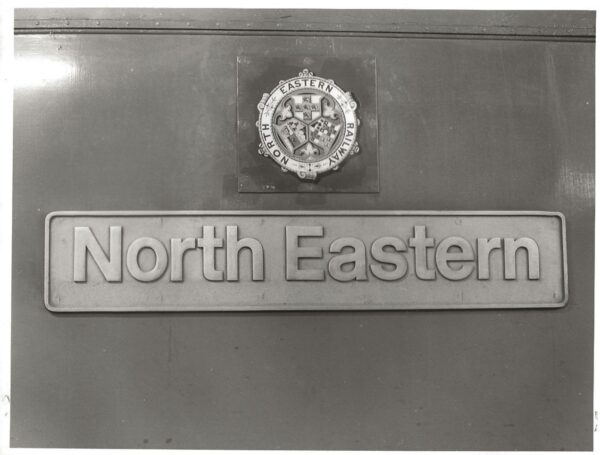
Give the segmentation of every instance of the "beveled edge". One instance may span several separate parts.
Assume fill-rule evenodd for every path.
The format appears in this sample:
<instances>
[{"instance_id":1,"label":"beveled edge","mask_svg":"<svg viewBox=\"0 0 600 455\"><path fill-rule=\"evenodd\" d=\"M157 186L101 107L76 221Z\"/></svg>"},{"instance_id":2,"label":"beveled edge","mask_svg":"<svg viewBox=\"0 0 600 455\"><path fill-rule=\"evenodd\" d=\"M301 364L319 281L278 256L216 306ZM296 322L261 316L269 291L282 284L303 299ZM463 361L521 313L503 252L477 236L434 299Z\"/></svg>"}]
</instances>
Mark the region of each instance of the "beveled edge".
<instances>
[{"instance_id":1,"label":"beveled edge","mask_svg":"<svg viewBox=\"0 0 600 455\"><path fill-rule=\"evenodd\" d=\"M45 220L44 249L44 304L47 310L54 312L60 311L50 305L50 226L51 222L54 217L61 216L61 212L51 212L46 215Z\"/></svg>"}]
</instances>

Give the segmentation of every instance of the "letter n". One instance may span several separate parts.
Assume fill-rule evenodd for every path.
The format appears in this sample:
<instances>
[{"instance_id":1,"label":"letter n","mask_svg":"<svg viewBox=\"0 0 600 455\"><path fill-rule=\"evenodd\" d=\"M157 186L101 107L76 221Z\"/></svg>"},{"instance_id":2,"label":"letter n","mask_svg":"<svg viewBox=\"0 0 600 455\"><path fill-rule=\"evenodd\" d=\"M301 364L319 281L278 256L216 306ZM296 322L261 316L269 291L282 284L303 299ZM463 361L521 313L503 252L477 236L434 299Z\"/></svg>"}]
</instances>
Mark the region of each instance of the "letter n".
<instances>
[{"instance_id":1,"label":"letter n","mask_svg":"<svg viewBox=\"0 0 600 455\"><path fill-rule=\"evenodd\" d=\"M87 282L87 259L88 253L97 265L104 278L109 282L120 282L122 279L122 226L110 226L109 253L108 257L89 227L74 227L74 261L73 276L75 282Z\"/></svg>"},{"instance_id":2,"label":"letter n","mask_svg":"<svg viewBox=\"0 0 600 455\"><path fill-rule=\"evenodd\" d=\"M522 248L527 251L527 257L528 271L527 276L529 280L540 280L540 259L539 248L537 244L533 239L524 237L519 239L505 238L504 241L504 253L505 269L504 278L508 280L513 280L517 278L516 266L517 258L517 251Z\"/></svg>"}]
</instances>

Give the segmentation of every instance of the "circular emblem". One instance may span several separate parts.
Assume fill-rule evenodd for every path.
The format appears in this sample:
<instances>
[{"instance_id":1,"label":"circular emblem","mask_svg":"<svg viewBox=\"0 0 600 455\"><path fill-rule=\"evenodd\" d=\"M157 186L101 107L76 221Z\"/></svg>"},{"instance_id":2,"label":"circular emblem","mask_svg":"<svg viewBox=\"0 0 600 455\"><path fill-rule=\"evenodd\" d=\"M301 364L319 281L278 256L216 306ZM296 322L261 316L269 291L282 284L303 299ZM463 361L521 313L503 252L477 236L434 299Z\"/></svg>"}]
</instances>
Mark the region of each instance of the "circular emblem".
<instances>
[{"instance_id":1,"label":"circular emblem","mask_svg":"<svg viewBox=\"0 0 600 455\"><path fill-rule=\"evenodd\" d=\"M360 122L356 114L357 104L349 92L345 92L331 80L315 76L309 70L305 69L296 77L281 82L269 93L264 94L258 106L260 114L257 124L261 141L258 153L272 158L284 172L290 171L296 173L300 179L314 180L321 174L338 169L342 162L349 156L358 152L357 135Z\"/></svg>"}]
</instances>

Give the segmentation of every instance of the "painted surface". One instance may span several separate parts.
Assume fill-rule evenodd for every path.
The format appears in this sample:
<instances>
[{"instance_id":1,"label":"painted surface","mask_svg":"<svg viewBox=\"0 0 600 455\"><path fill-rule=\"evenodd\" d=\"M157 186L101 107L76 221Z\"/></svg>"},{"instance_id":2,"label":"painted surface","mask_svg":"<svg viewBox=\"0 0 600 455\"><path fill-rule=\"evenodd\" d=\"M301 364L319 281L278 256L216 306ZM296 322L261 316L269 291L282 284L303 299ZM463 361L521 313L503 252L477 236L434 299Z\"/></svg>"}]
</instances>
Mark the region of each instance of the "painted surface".
<instances>
[{"instance_id":1,"label":"painted surface","mask_svg":"<svg viewBox=\"0 0 600 455\"><path fill-rule=\"evenodd\" d=\"M592 388L594 205L594 43L569 41L298 36L149 34L30 34L15 37L17 80L15 91L12 396L11 446L231 449L238 448L334 449L590 450L592 445ZM43 306L44 216L54 210L248 210L252 209L471 210L541 210L562 212L566 216L569 251L569 305L557 310L451 311L56 315ZM236 158L236 57L243 53L270 55L274 52L377 58L380 171L379 194L242 194L237 191Z\"/></svg>"}]
</instances>

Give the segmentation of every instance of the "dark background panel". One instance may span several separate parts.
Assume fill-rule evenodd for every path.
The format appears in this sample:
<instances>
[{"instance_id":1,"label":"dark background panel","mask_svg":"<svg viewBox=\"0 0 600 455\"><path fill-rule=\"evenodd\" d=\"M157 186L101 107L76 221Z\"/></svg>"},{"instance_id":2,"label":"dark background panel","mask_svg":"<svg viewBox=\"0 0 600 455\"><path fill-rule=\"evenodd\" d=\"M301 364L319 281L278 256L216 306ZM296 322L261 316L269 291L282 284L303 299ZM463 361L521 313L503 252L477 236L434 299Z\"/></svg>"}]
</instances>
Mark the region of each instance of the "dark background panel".
<instances>
[{"instance_id":1,"label":"dark background panel","mask_svg":"<svg viewBox=\"0 0 600 455\"><path fill-rule=\"evenodd\" d=\"M11 445L15 447L119 447L229 449L338 449L589 450L592 446L594 179L594 43L578 41L327 36L61 33L17 35L15 41L17 78L14 105L14 196ZM53 210L296 209L551 210L566 214L570 300L563 310L539 310L139 314L52 314L43 307L43 220ZM244 194L237 191L236 158L236 56L262 53L268 48L349 58L369 56L377 59L380 178L379 194Z\"/></svg>"}]
</instances>

